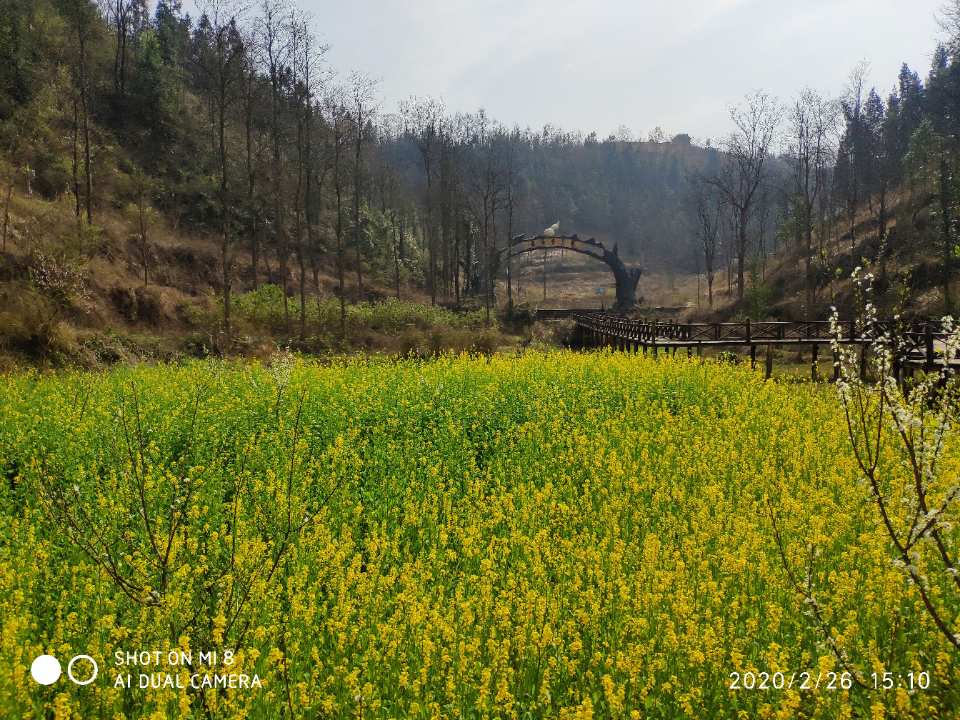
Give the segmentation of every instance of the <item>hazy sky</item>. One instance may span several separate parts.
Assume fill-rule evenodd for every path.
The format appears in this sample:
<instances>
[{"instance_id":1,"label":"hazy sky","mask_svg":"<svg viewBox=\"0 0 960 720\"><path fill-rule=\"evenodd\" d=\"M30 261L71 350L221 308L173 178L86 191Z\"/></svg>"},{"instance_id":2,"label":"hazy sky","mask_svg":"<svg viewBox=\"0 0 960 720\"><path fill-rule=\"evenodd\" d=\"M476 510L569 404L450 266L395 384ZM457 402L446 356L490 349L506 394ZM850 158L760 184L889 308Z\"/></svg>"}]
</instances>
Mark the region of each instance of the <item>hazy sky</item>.
<instances>
[{"instance_id":1,"label":"hazy sky","mask_svg":"<svg viewBox=\"0 0 960 720\"><path fill-rule=\"evenodd\" d=\"M886 94L904 60L925 77L940 30L934 17L944 0L350 0L295 0L300 7L312 12L319 35L332 46L327 59L342 74L359 69L379 79L383 110L394 110L397 101L414 94L441 97L451 110L475 110L481 106L501 122L539 127L546 123L608 135L622 123L644 138L658 124L668 133L687 132L700 140L728 133L728 107L747 93L760 88L786 100L805 84L835 96L841 92L852 67L861 60L870 61L870 81Z\"/></svg>"}]
</instances>

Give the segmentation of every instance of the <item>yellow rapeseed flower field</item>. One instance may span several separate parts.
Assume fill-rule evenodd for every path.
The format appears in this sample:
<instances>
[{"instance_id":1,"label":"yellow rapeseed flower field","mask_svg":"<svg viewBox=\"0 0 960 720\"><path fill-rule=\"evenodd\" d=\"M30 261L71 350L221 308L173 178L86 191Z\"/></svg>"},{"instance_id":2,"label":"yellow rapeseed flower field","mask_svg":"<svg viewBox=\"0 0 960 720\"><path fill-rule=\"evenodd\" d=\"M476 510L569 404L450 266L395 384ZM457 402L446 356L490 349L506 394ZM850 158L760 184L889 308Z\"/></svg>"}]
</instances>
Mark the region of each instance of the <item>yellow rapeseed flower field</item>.
<instances>
[{"instance_id":1,"label":"yellow rapeseed flower field","mask_svg":"<svg viewBox=\"0 0 960 720\"><path fill-rule=\"evenodd\" d=\"M858 475L840 406L829 386L771 384L746 368L684 360L648 360L627 354L551 352L492 358L449 357L429 362L348 359L325 364L292 360L268 366L216 362L118 369L103 373L16 374L0 385L0 718L854 718L956 717L960 664L931 622L902 570L891 564L887 537ZM42 653L58 657L65 675L49 686L31 678L31 661ZM86 686L69 680L66 663L80 654L95 660L100 673ZM822 627L788 578L788 568L808 586L823 617ZM80 659L71 672L80 681L91 676L91 662ZM943 460L953 473L960 454L951 444ZM869 686L842 682L849 670ZM889 672L895 687L874 687ZM885 472L902 472L892 457Z\"/></svg>"}]
</instances>

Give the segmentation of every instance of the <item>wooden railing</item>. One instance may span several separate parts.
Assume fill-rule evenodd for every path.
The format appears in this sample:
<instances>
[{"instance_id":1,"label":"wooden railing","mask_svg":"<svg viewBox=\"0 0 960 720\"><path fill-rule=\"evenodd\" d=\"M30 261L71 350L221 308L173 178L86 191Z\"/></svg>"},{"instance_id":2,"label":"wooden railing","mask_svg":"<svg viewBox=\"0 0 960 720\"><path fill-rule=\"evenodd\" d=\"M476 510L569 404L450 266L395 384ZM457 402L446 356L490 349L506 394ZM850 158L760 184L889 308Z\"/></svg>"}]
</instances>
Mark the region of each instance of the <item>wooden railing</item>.
<instances>
[{"instance_id":1,"label":"wooden railing","mask_svg":"<svg viewBox=\"0 0 960 720\"><path fill-rule=\"evenodd\" d=\"M865 325L848 319L839 323L840 335L834 339L830 321L753 321L713 323L694 323L624 318L596 312L576 311L569 316L576 322L579 345L590 347L608 346L617 349L644 352L685 348L691 356L694 349L701 355L704 347L746 347L750 349L751 363L756 364L756 346L766 346L768 376L771 363L771 346L811 346L814 373L820 346L830 344L836 339L840 343L867 347L884 335L895 338L897 350L895 362L898 366L921 365L928 370L943 362L945 332L941 321L929 320L915 321L885 320ZM948 358L950 364L960 366L960 358Z\"/></svg>"}]
</instances>

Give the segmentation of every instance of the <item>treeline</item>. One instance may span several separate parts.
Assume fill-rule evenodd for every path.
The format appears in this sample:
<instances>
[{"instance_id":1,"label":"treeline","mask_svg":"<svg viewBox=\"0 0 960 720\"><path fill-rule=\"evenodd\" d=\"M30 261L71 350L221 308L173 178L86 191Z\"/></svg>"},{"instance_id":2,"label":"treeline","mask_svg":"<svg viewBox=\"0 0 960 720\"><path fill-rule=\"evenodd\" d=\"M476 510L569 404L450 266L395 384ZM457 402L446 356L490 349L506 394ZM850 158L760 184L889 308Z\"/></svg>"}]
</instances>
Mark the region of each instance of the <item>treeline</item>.
<instances>
[{"instance_id":1,"label":"treeline","mask_svg":"<svg viewBox=\"0 0 960 720\"><path fill-rule=\"evenodd\" d=\"M0 0L0 141L11 186L17 181L45 197L72 197L80 246L96 238L98 215L108 205L137 207L145 284L151 277L145 216L154 207L181 227L219 238L224 332L230 334L232 293L269 281L282 286L288 318L299 316L301 336L308 296L323 293L320 277L333 268L341 304L369 293L372 276L399 295L406 282L421 285L435 302L481 301L490 309L508 238L561 220L565 231L596 234L619 244L620 252L654 264L692 264L695 257L686 220L685 177L717 153L692 145L688 136L637 143L622 135L601 140L548 127L538 131L504 127L483 113L450 113L436 99L412 98L390 115L377 106L376 83L364 75L336 76L327 64L311 19L286 0L264 0L244 8L229 0L205 0L197 17L187 16L179 0L159 0L152 15L145 0Z\"/></svg>"},{"instance_id":2,"label":"treeline","mask_svg":"<svg viewBox=\"0 0 960 720\"><path fill-rule=\"evenodd\" d=\"M195 19L186 14L179 0L159 0L152 15L145 0L0 0L0 170L7 176L6 203L15 184L49 198L71 198L81 252L97 240L99 214L107 207L132 208L142 248L143 283L151 281L148 217L155 208L178 227L218 238L224 332L230 336L232 295L267 282L281 286L289 333L306 334L304 308L310 297L336 293L345 319L347 301L417 285L437 303L495 306L504 275L503 251L510 238L560 221L562 231L596 236L645 267L704 272L712 305L715 275L723 272L739 298L763 283L768 255L784 248L798 256L806 290L804 313L815 313L837 272L844 239L852 251L868 233L881 277L895 248L923 240L915 222L898 222L893 213L931 208L943 265L940 279L947 306L955 270L960 76L958 12L945 13L949 40L939 47L926 82L904 65L896 87L886 98L867 86L865 68L857 68L840 101L804 89L788 106L758 92L732 110L733 132L714 147L698 145L682 134L668 140L659 129L647 142L636 142L625 129L605 139L548 127L538 130L505 127L482 112L454 113L432 98L411 98L390 114L378 106L376 82L361 74L338 76L329 67L313 21L288 0L264 0L243 6L230 0L204 0ZM334 275L333 287L323 287L327 272Z\"/></svg>"},{"instance_id":3,"label":"treeline","mask_svg":"<svg viewBox=\"0 0 960 720\"><path fill-rule=\"evenodd\" d=\"M399 288L400 272L415 273L415 238L405 236L406 227L418 224L408 199L393 188L379 152L383 140L375 123L374 82L360 75L333 83L323 62L324 50L305 15L280 0L266 0L252 13L227 0L204 1L196 21L184 14L180 0L160 0L152 17L144 0L110 0L95 4L85 0L5 0L0 15L0 63L2 139L18 172L25 172L34 189L50 198L69 192L74 197L79 235L96 233L97 209L109 203L148 202L170 216L179 226L216 235L219 241L224 334L230 336L232 297L235 287L255 288L264 276L283 287L284 309L289 325L290 303L298 300L301 338L308 294L321 293L319 274L335 258L343 324L345 320L347 253L355 253L356 296L363 296L365 262L382 261L375 253L391 253ZM389 240L374 247L367 241L376 234ZM144 282L150 278L144 251Z\"/></svg>"},{"instance_id":4,"label":"treeline","mask_svg":"<svg viewBox=\"0 0 960 720\"><path fill-rule=\"evenodd\" d=\"M937 275L945 311L953 311L952 287L956 273L960 183L957 171L960 160L960 2L953 0L941 17L948 39L937 46L926 82L904 63L893 89L884 98L876 87L868 87L866 63L855 68L841 97L833 100L807 88L785 105L762 93L755 94L731 112L735 130L725 142L716 167L691 176L690 193L701 260L712 306L714 275L725 267L735 269L737 297L742 300L766 252L758 239L767 213L760 198L774 197L777 242L799 259L805 292L802 313L810 317L835 298L822 296L839 274L865 259L874 266L878 295L893 307L894 300L887 264L895 254L936 249L941 260ZM917 288L906 287L902 289L908 301Z\"/></svg>"}]
</instances>

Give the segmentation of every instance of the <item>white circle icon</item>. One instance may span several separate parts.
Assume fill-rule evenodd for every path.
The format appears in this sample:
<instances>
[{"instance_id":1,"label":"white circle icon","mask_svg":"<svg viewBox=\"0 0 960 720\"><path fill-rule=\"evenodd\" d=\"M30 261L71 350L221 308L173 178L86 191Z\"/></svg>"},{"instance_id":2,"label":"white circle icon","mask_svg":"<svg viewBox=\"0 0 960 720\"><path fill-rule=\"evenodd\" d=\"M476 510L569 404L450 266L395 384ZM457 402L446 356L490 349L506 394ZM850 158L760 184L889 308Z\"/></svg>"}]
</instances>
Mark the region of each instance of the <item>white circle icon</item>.
<instances>
[{"instance_id":1,"label":"white circle icon","mask_svg":"<svg viewBox=\"0 0 960 720\"><path fill-rule=\"evenodd\" d=\"M31 674L33 678L38 684L45 685L51 685L59 679L62 673L61 665L57 659L51 655L40 655L33 660L31 667Z\"/></svg>"},{"instance_id":2,"label":"white circle icon","mask_svg":"<svg viewBox=\"0 0 960 720\"><path fill-rule=\"evenodd\" d=\"M99 670L98 665L94 659L88 655L77 655L72 658L69 663L67 669L67 674L71 681L78 685L84 686L93 682L98 675ZM73 665L79 660L87 660L92 666L92 672L88 678L84 680L78 680L73 673Z\"/></svg>"}]
</instances>

